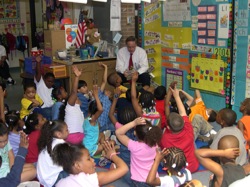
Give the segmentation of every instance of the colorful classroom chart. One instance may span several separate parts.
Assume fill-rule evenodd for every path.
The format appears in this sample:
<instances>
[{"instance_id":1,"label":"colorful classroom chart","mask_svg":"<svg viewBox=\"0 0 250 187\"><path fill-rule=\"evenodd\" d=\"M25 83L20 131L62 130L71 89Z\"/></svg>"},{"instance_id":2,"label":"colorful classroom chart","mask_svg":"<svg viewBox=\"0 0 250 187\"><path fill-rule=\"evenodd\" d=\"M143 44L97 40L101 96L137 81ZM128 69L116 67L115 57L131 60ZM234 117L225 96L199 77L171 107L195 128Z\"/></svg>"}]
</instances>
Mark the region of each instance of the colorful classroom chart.
<instances>
[{"instance_id":1,"label":"colorful classroom chart","mask_svg":"<svg viewBox=\"0 0 250 187\"><path fill-rule=\"evenodd\" d=\"M211 92L224 95L224 74L225 64L223 60L219 59L213 59L197 57L193 57L192 59L191 66L191 87L194 88Z\"/></svg>"},{"instance_id":2,"label":"colorful classroom chart","mask_svg":"<svg viewBox=\"0 0 250 187\"><path fill-rule=\"evenodd\" d=\"M177 81L177 85L176 85L178 89L183 89L183 71L175 69L170 68L166 68L166 88L168 88L170 84L174 81Z\"/></svg>"}]
</instances>

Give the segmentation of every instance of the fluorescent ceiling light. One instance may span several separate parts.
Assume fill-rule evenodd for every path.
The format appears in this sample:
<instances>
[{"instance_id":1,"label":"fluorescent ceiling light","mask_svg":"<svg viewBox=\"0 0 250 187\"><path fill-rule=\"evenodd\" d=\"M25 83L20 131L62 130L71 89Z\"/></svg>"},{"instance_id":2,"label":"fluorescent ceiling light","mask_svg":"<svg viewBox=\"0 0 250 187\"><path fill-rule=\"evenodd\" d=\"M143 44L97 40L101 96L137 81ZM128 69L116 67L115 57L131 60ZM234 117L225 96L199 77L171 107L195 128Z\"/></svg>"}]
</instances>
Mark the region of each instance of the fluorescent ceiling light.
<instances>
[{"instance_id":1,"label":"fluorescent ceiling light","mask_svg":"<svg viewBox=\"0 0 250 187\"><path fill-rule=\"evenodd\" d=\"M141 2L141 0L121 0L122 3L129 3L140 4Z\"/></svg>"},{"instance_id":2,"label":"fluorescent ceiling light","mask_svg":"<svg viewBox=\"0 0 250 187\"><path fill-rule=\"evenodd\" d=\"M151 0L140 0L148 3L151 3Z\"/></svg>"},{"instance_id":3,"label":"fluorescent ceiling light","mask_svg":"<svg viewBox=\"0 0 250 187\"><path fill-rule=\"evenodd\" d=\"M58 0L61 1L65 2L78 3L87 4L87 0Z\"/></svg>"},{"instance_id":4,"label":"fluorescent ceiling light","mask_svg":"<svg viewBox=\"0 0 250 187\"><path fill-rule=\"evenodd\" d=\"M92 1L103 2L107 2L107 0L94 0Z\"/></svg>"}]
</instances>

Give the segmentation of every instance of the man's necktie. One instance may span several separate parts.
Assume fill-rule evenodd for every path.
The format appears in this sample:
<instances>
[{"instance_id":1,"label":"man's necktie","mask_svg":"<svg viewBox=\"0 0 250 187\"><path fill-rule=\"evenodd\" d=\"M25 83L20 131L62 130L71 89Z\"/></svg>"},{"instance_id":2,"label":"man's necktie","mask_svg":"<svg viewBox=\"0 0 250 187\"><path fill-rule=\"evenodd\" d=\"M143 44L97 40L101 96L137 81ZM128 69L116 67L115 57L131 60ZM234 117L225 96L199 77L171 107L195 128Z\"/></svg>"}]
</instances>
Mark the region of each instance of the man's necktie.
<instances>
[{"instance_id":1,"label":"man's necktie","mask_svg":"<svg viewBox=\"0 0 250 187\"><path fill-rule=\"evenodd\" d=\"M129 66L128 65L129 70L133 69L133 65L132 56L134 54L130 53Z\"/></svg>"}]
</instances>

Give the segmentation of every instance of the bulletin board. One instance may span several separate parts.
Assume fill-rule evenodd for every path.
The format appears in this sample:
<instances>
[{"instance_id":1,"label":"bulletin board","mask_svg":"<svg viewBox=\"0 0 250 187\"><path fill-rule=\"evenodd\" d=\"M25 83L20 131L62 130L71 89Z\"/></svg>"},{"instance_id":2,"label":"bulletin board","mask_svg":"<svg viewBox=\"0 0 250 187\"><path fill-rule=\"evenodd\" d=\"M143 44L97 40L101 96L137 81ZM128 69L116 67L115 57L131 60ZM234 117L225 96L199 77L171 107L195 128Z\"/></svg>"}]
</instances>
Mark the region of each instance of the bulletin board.
<instances>
[{"instance_id":1,"label":"bulletin board","mask_svg":"<svg viewBox=\"0 0 250 187\"><path fill-rule=\"evenodd\" d=\"M166 68L166 85L170 85L173 81L176 81L177 83L176 85L178 89L184 90L183 89L183 77L184 75L182 70L179 70L170 68Z\"/></svg>"},{"instance_id":2,"label":"bulletin board","mask_svg":"<svg viewBox=\"0 0 250 187\"><path fill-rule=\"evenodd\" d=\"M161 9L162 3L158 1L154 0L150 2L152 3L144 3L142 7L143 11L142 12L142 16L141 20L144 20L143 25L141 32L143 32L144 44L144 49L146 50L148 58L149 66L154 68L150 68L150 69L154 69L152 72L153 76L154 74L153 85L155 85L156 86L161 83L161 54L162 34L162 28L158 26L161 25Z\"/></svg>"},{"instance_id":3,"label":"bulletin board","mask_svg":"<svg viewBox=\"0 0 250 187\"><path fill-rule=\"evenodd\" d=\"M232 27L232 5L230 0L226 1L217 1L213 0L199 1L197 0L192 3L191 10L191 16L192 22L191 26L192 32L192 46L190 52L189 50L190 56L191 70L189 79L191 88L203 90L211 94L215 94L220 96L225 97L225 103L228 108L230 104L231 88L230 86L231 82L231 69Z\"/></svg>"},{"instance_id":4,"label":"bulletin board","mask_svg":"<svg viewBox=\"0 0 250 187\"><path fill-rule=\"evenodd\" d=\"M167 73L167 69L183 70L183 87L186 91L191 92L195 89L199 89L205 91L203 95L207 96L216 103L220 103L222 107L229 107L230 103L231 89L231 61L232 37L232 0L181 0L179 1L167 0L163 2L152 0L151 4L143 3L142 10L142 19L145 23L141 22L141 32L144 37L144 48L149 50L149 61L156 63L155 70L161 69L161 79L157 79L160 84L168 86ZM158 53L160 48L161 54Z\"/></svg>"}]
</instances>

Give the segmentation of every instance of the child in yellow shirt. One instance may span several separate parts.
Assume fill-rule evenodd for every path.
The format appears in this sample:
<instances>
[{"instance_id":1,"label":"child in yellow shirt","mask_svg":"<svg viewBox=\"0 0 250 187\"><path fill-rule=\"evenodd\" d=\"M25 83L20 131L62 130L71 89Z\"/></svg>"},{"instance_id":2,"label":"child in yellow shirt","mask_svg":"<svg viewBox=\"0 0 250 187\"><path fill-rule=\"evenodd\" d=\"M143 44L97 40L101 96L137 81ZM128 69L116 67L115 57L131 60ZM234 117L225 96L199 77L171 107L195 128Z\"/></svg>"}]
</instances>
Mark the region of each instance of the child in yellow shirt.
<instances>
[{"instance_id":1,"label":"child in yellow shirt","mask_svg":"<svg viewBox=\"0 0 250 187\"><path fill-rule=\"evenodd\" d=\"M36 84L33 82L31 82L24 85L24 95L21 101L21 105L20 118L22 119L26 116L33 112L35 108L38 108L42 106L43 105L43 101L42 100L36 92Z\"/></svg>"}]
</instances>

